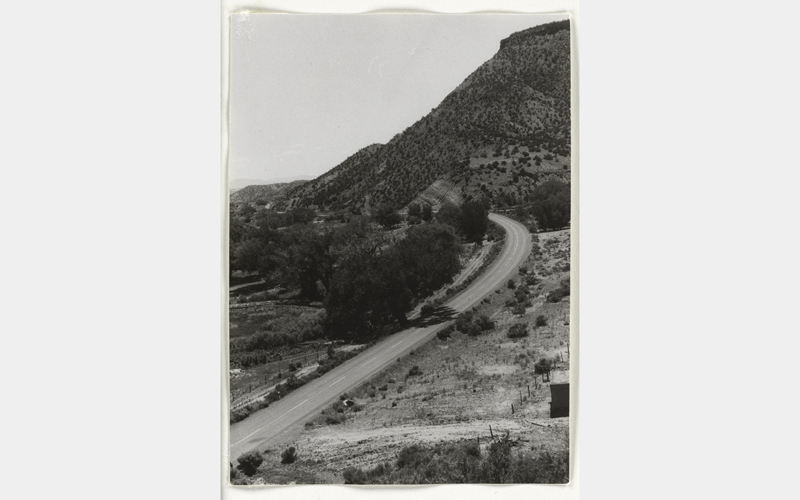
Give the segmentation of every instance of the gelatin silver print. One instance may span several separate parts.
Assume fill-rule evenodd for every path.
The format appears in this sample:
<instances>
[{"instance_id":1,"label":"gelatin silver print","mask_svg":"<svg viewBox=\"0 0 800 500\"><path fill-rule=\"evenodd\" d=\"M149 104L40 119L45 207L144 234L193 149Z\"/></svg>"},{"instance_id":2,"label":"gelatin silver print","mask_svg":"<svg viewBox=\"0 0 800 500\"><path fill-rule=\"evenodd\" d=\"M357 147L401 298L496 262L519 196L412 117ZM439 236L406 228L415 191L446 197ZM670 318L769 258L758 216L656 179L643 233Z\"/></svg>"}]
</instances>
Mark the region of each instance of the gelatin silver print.
<instances>
[{"instance_id":1,"label":"gelatin silver print","mask_svg":"<svg viewBox=\"0 0 800 500\"><path fill-rule=\"evenodd\" d=\"M318 484L569 483L572 409L575 402L571 364L575 349L573 278L574 201L571 24L568 15L486 14L392 14L320 15L241 12L230 16L228 206L228 384L226 398L229 479L231 485Z\"/></svg>"}]
</instances>

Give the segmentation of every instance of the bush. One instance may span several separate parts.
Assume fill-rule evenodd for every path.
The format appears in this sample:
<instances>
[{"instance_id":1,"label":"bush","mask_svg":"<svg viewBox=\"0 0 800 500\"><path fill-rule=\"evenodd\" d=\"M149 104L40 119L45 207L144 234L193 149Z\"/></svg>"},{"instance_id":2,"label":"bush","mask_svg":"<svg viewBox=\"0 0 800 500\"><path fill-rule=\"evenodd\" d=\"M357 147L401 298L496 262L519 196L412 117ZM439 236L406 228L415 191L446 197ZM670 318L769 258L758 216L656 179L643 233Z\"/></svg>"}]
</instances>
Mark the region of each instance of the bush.
<instances>
[{"instance_id":1,"label":"bush","mask_svg":"<svg viewBox=\"0 0 800 500\"><path fill-rule=\"evenodd\" d=\"M513 314L518 315L524 315L526 311L526 307L525 303L518 303L513 307L512 312Z\"/></svg>"},{"instance_id":2,"label":"bush","mask_svg":"<svg viewBox=\"0 0 800 500\"><path fill-rule=\"evenodd\" d=\"M426 221L430 221L432 218L432 207L428 204L423 204L422 207L421 216L422 220Z\"/></svg>"},{"instance_id":3,"label":"bush","mask_svg":"<svg viewBox=\"0 0 800 500\"><path fill-rule=\"evenodd\" d=\"M549 373L552 369L552 361L547 358L541 358L534 366L535 374L542 374Z\"/></svg>"},{"instance_id":4,"label":"bush","mask_svg":"<svg viewBox=\"0 0 800 500\"><path fill-rule=\"evenodd\" d=\"M546 318L542 315L538 315L535 321L535 326L538 327L542 327L547 325L547 323Z\"/></svg>"},{"instance_id":5,"label":"bush","mask_svg":"<svg viewBox=\"0 0 800 500\"><path fill-rule=\"evenodd\" d=\"M568 184L555 179L551 179L539 185L535 188L532 194L534 201L532 209L539 226L544 230L555 229L566 226L570 220L570 188Z\"/></svg>"},{"instance_id":6,"label":"bush","mask_svg":"<svg viewBox=\"0 0 800 500\"><path fill-rule=\"evenodd\" d=\"M465 333L470 336L477 336L481 334L482 333L482 329L481 328L478 324L474 323L470 323L468 326L467 330Z\"/></svg>"},{"instance_id":7,"label":"bush","mask_svg":"<svg viewBox=\"0 0 800 500\"><path fill-rule=\"evenodd\" d=\"M563 298L570 295L570 286L569 279L565 279L567 280L562 281L561 286L557 289L550 292L547 296L547 301L554 303L560 302Z\"/></svg>"},{"instance_id":8,"label":"bush","mask_svg":"<svg viewBox=\"0 0 800 500\"><path fill-rule=\"evenodd\" d=\"M327 416L325 422L329 425L336 425L341 424L344 420L345 417L342 415L330 415L332 416Z\"/></svg>"},{"instance_id":9,"label":"bush","mask_svg":"<svg viewBox=\"0 0 800 500\"><path fill-rule=\"evenodd\" d=\"M513 279L509 279L507 285L509 289L515 289L516 285L516 284Z\"/></svg>"},{"instance_id":10,"label":"bush","mask_svg":"<svg viewBox=\"0 0 800 500\"><path fill-rule=\"evenodd\" d=\"M494 322L486 315L482 314L477 318L476 323L482 331L492 330L495 326Z\"/></svg>"},{"instance_id":11,"label":"bush","mask_svg":"<svg viewBox=\"0 0 800 500\"><path fill-rule=\"evenodd\" d=\"M466 455L477 458L480 458L481 454L480 448L477 442L473 441L469 441L463 445L463 450Z\"/></svg>"},{"instance_id":12,"label":"bush","mask_svg":"<svg viewBox=\"0 0 800 500\"><path fill-rule=\"evenodd\" d=\"M405 467L414 467L428 461L428 455L427 450L418 445L412 445L403 449L398 456L397 461L397 467L401 469Z\"/></svg>"},{"instance_id":13,"label":"bush","mask_svg":"<svg viewBox=\"0 0 800 500\"><path fill-rule=\"evenodd\" d=\"M511 326L508 332L507 336L510 338L519 338L528 336L528 326L524 323L518 323Z\"/></svg>"},{"instance_id":14,"label":"bush","mask_svg":"<svg viewBox=\"0 0 800 500\"><path fill-rule=\"evenodd\" d=\"M400 215L396 212L392 206L384 204L380 204L373 209L373 219L385 228L391 228L399 224L401 219Z\"/></svg>"},{"instance_id":15,"label":"bush","mask_svg":"<svg viewBox=\"0 0 800 500\"><path fill-rule=\"evenodd\" d=\"M472 311L465 311L459 315L456 319L455 328L463 333L468 333L468 328L472 321L473 315Z\"/></svg>"},{"instance_id":16,"label":"bush","mask_svg":"<svg viewBox=\"0 0 800 500\"><path fill-rule=\"evenodd\" d=\"M239 464L239 468L245 475L251 476L255 473L257 469L263 462L263 458L258 451L256 450L240 455L237 460Z\"/></svg>"},{"instance_id":17,"label":"bush","mask_svg":"<svg viewBox=\"0 0 800 500\"><path fill-rule=\"evenodd\" d=\"M291 464L295 462L297 457L295 447L291 446L283 451L281 455L281 464Z\"/></svg>"},{"instance_id":18,"label":"bush","mask_svg":"<svg viewBox=\"0 0 800 500\"><path fill-rule=\"evenodd\" d=\"M418 365L414 365L409 371L407 377L408 375L408 377L421 375L422 373Z\"/></svg>"},{"instance_id":19,"label":"bush","mask_svg":"<svg viewBox=\"0 0 800 500\"><path fill-rule=\"evenodd\" d=\"M366 484L367 479L366 475L363 470L352 466L345 469L343 473L345 484Z\"/></svg>"},{"instance_id":20,"label":"bush","mask_svg":"<svg viewBox=\"0 0 800 500\"><path fill-rule=\"evenodd\" d=\"M438 331L436 335L438 339L442 341L446 341L451 335L454 329L453 325L451 325Z\"/></svg>"},{"instance_id":21,"label":"bush","mask_svg":"<svg viewBox=\"0 0 800 500\"><path fill-rule=\"evenodd\" d=\"M539 281L535 276L531 274L526 276L526 280L525 281L527 286L533 286L538 285Z\"/></svg>"}]
</instances>

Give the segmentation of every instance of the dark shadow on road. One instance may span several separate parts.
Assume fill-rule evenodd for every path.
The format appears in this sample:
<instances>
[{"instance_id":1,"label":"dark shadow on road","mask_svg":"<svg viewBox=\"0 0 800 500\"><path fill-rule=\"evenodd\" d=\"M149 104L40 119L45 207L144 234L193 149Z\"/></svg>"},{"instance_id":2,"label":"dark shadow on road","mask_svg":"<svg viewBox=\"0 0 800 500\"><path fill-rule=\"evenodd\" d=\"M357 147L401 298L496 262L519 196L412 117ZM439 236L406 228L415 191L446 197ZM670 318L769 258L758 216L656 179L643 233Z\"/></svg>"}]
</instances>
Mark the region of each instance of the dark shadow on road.
<instances>
[{"instance_id":1,"label":"dark shadow on road","mask_svg":"<svg viewBox=\"0 0 800 500\"><path fill-rule=\"evenodd\" d=\"M441 323L455 318L458 312L447 306L439 306L431 313L417 318L408 322L406 326L408 327L421 328Z\"/></svg>"}]
</instances>

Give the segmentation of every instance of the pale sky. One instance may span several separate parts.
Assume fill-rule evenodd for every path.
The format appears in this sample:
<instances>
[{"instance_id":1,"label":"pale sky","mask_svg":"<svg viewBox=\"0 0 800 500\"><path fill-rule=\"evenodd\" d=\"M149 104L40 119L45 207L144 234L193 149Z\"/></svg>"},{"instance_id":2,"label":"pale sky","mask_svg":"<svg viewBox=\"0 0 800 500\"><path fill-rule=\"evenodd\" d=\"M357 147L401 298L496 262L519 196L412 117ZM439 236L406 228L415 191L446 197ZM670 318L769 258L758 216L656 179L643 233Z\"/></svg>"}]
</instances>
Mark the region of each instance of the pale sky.
<instances>
[{"instance_id":1,"label":"pale sky","mask_svg":"<svg viewBox=\"0 0 800 500\"><path fill-rule=\"evenodd\" d=\"M329 170L363 147L373 143L385 143L429 112L471 73L496 53L502 39L517 31L548 22L565 19L567 15L421 15L405 14L324 15L257 14L232 15L230 90L230 178L271 180L280 178L315 177Z\"/></svg>"}]
</instances>

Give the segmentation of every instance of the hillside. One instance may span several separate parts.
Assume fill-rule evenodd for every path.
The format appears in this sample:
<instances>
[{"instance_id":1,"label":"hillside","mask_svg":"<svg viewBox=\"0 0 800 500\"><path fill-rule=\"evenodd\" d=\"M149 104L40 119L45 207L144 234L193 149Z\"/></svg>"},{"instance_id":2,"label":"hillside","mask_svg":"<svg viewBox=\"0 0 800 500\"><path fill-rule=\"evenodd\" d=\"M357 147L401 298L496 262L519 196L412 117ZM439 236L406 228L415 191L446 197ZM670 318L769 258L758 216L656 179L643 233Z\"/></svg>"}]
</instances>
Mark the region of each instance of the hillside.
<instances>
[{"instance_id":1,"label":"hillside","mask_svg":"<svg viewBox=\"0 0 800 500\"><path fill-rule=\"evenodd\" d=\"M419 198L436 204L444 198L460 202L487 196L496 205L502 206L524 200L536 184L553 177L569 182L570 176L570 21L559 21L515 33L503 40L497 53L468 77L428 114L384 145L371 145L358 152L330 171L316 179L289 191L287 201L288 207L309 206L333 209L367 209L377 203L388 203L400 208Z\"/></svg>"},{"instance_id":2,"label":"hillside","mask_svg":"<svg viewBox=\"0 0 800 500\"><path fill-rule=\"evenodd\" d=\"M309 181L303 180L298 180L293 182L283 183L278 183L263 185L250 185L236 191L231 194L230 199L231 203L248 203L263 202L263 204L281 202L285 199L288 192L294 188L299 187Z\"/></svg>"}]
</instances>

